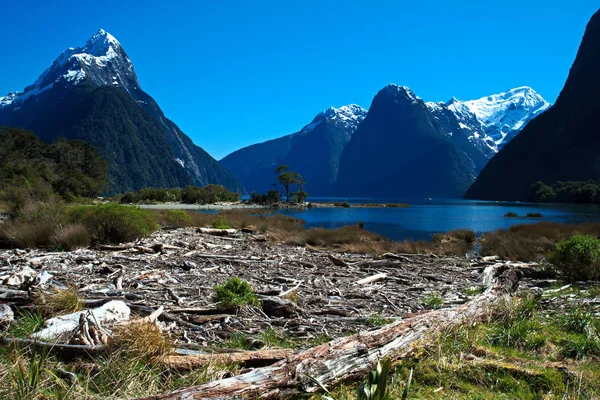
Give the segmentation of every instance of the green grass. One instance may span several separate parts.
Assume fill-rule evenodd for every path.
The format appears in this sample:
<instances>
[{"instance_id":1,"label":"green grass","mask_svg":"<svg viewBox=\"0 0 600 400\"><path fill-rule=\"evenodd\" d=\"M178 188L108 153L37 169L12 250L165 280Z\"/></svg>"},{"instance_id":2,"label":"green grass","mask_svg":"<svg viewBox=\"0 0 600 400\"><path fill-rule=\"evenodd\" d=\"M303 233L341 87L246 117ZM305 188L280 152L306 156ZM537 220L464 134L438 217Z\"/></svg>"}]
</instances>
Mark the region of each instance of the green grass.
<instances>
[{"instance_id":1,"label":"green grass","mask_svg":"<svg viewBox=\"0 0 600 400\"><path fill-rule=\"evenodd\" d=\"M44 322L42 314L40 310L38 310L31 312L25 310L17 314L15 320L9 327L6 334L10 337L21 338L26 338L38 330L43 326Z\"/></svg>"},{"instance_id":2,"label":"green grass","mask_svg":"<svg viewBox=\"0 0 600 400\"><path fill-rule=\"evenodd\" d=\"M422 297L421 298L421 302L423 306L429 309L437 309L441 307L443 303L443 299L438 292L432 292Z\"/></svg>"},{"instance_id":3,"label":"green grass","mask_svg":"<svg viewBox=\"0 0 600 400\"><path fill-rule=\"evenodd\" d=\"M272 328L269 328L261 333L261 339L264 343L266 347L287 348L293 349L297 347L297 343L293 339L282 332L276 330Z\"/></svg>"},{"instance_id":4,"label":"green grass","mask_svg":"<svg viewBox=\"0 0 600 400\"><path fill-rule=\"evenodd\" d=\"M460 325L442 332L427 346L413 351L411 357L403 360L393 366L389 383L389 399L401 399L405 395L409 374L413 372L411 384L406 394L409 399L564 399L597 398L600 394L600 348L590 327L597 326L598 318L594 312L574 308L555 314L549 313L535 296L523 296L500 304L490 318L482 323ZM336 400L355 399L360 382L347 382L330 390L328 396ZM312 399L321 399L320 394Z\"/></svg>"},{"instance_id":5,"label":"green grass","mask_svg":"<svg viewBox=\"0 0 600 400\"><path fill-rule=\"evenodd\" d=\"M378 327L383 326L388 324L392 321L388 319L386 319L380 315L375 314L367 317L367 324L373 327Z\"/></svg>"}]
</instances>

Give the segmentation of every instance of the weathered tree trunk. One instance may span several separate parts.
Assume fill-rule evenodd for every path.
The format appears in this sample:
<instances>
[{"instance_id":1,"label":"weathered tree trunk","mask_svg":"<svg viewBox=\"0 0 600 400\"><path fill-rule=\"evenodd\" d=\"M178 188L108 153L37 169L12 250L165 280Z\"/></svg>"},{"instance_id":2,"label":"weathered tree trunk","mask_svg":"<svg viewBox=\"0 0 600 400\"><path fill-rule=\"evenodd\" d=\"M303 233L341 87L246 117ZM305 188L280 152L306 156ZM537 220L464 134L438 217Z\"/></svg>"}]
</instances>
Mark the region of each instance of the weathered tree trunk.
<instances>
[{"instance_id":1,"label":"weathered tree trunk","mask_svg":"<svg viewBox=\"0 0 600 400\"><path fill-rule=\"evenodd\" d=\"M362 376L378 359L389 358L396 361L408 355L414 347L430 336L467 321L473 321L487 314L490 308L498 299L515 291L518 285L519 276L513 269L494 268L503 274L495 277L486 291L468 303L455 308L437 310L414 315L376 330L359 333L349 337L344 337L299 353L294 354L274 365L253 370L247 373L197 386L178 390L172 393L149 397L145 399L205 399L250 397L255 398L286 399L303 392L316 392L319 388L319 383L324 386L334 385L347 378Z\"/></svg>"},{"instance_id":2,"label":"weathered tree trunk","mask_svg":"<svg viewBox=\"0 0 600 400\"><path fill-rule=\"evenodd\" d=\"M272 364L277 361L284 359L292 355L294 351L290 349L266 349L268 350L247 351L227 353L204 354L192 355L173 355L161 357L154 360L155 364L177 370L193 370L202 366L213 363L234 363L249 367L263 366Z\"/></svg>"}]
</instances>

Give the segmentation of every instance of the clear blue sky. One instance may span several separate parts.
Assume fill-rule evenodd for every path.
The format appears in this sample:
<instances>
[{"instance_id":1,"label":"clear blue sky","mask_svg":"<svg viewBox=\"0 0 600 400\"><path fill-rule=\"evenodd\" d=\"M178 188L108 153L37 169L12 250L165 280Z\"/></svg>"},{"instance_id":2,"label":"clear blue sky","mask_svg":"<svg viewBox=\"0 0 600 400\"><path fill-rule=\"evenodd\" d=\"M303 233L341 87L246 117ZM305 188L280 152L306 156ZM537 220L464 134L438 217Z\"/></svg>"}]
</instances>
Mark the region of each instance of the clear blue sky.
<instances>
[{"instance_id":1,"label":"clear blue sky","mask_svg":"<svg viewBox=\"0 0 600 400\"><path fill-rule=\"evenodd\" d=\"M37 78L65 48L80 46L101 27L112 33L122 44L133 62L142 88L155 98L167 116L175 122L197 143L218 159L241 147L297 131L323 109L353 103L367 108L379 89L391 82L408 86L427 101L447 100L453 96L467 100L524 85L531 86L549 101L554 102L565 80L589 18L600 6L597 0L498 0L344 1L310 0L294 1L162 0L46 1L3 1L0 5L1 25L0 94L22 89Z\"/></svg>"}]
</instances>

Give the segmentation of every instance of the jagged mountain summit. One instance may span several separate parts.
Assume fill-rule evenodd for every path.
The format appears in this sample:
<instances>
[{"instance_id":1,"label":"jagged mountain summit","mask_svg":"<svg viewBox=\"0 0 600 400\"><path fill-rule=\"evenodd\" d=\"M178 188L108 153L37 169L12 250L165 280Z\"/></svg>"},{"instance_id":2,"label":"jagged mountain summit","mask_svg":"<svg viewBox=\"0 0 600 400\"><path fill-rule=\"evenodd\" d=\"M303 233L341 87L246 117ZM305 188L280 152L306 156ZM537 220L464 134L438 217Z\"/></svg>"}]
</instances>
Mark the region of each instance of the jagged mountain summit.
<instances>
[{"instance_id":1,"label":"jagged mountain summit","mask_svg":"<svg viewBox=\"0 0 600 400\"><path fill-rule=\"evenodd\" d=\"M222 184L231 190L244 192L243 184L202 149L194 144L172 121L168 120L156 102L141 89L131 61L116 38L104 30L99 30L82 47L66 49L40 76L33 84L28 86L21 92L13 92L0 98L0 125L19 126L32 130L48 143L60 136L87 141L96 147L111 166L112 191L135 190L146 186L169 187L181 186L192 183L203 186L209 183Z\"/></svg>"},{"instance_id":2,"label":"jagged mountain summit","mask_svg":"<svg viewBox=\"0 0 600 400\"><path fill-rule=\"evenodd\" d=\"M240 178L247 190L263 193L271 189L276 179L274 169L281 164L288 165L290 169L298 172L303 175L307 183L304 189L313 195L320 195L331 194L331 186L337 179L339 167L339 159L343 149L360 123L368 112L358 105L348 105L337 108L332 107L320 113L308 124L298 132L275 139L245 147L230 154L221 160L221 164L227 168Z\"/></svg>"},{"instance_id":3,"label":"jagged mountain summit","mask_svg":"<svg viewBox=\"0 0 600 400\"><path fill-rule=\"evenodd\" d=\"M548 109L551 105L530 87L523 86L500 93L491 95L475 100L463 101L453 98L445 103L426 103L434 113L447 108L454 113L460 124L460 128L470 132L469 139L475 146L485 145L491 149L493 153L482 150L487 153L489 158L499 151L507 143L513 139L529 121Z\"/></svg>"},{"instance_id":4,"label":"jagged mountain summit","mask_svg":"<svg viewBox=\"0 0 600 400\"><path fill-rule=\"evenodd\" d=\"M434 196L439 197L458 197L470 185L474 178L472 157L465 157L465 150L455 143L455 133L449 134L450 123L458 127L458 123L451 113L436 117L422 99L407 87L390 84L379 91L373 100L367 115L357 128L341 155L338 178L335 185L337 194L341 196L412 197Z\"/></svg>"},{"instance_id":5,"label":"jagged mountain summit","mask_svg":"<svg viewBox=\"0 0 600 400\"><path fill-rule=\"evenodd\" d=\"M483 125L486 135L492 138L500 150L507 143L531 120L552 106L530 87L524 86L501 93L489 96L476 100L466 101L463 103L477 118Z\"/></svg>"},{"instance_id":6,"label":"jagged mountain summit","mask_svg":"<svg viewBox=\"0 0 600 400\"><path fill-rule=\"evenodd\" d=\"M588 24L576 57L564 86L556 102L551 108L534 119L489 162L464 196L468 198L492 200L529 200L532 193L530 186L538 181L551 185L559 181L583 181L593 179L600 182L600 140L598 134L600 126L600 9L592 17Z\"/></svg>"}]
</instances>

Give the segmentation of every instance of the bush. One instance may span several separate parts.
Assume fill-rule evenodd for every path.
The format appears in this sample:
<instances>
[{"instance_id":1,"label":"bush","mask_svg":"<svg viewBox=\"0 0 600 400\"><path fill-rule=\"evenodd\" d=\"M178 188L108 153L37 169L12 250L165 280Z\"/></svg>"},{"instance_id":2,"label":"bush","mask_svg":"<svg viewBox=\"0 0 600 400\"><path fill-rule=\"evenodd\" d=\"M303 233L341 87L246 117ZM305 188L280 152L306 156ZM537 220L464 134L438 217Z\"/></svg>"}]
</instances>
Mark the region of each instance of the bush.
<instances>
[{"instance_id":1,"label":"bush","mask_svg":"<svg viewBox=\"0 0 600 400\"><path fill-rule=\"evenodd\" d=\"M68 212L69 218L74 222L79 223L85 226L94 241L102 243L119 243L132 241L147 236L159 228L155 216L151 211L129 206L122 205L111 203L92 206L76 206L71 208Z\"/></svg>"},{"instance_id":2,"label":"bush","mask_svg":"<svg viewBox=\"0 0 600 400\"><path fill-rule=\"evenodd\" d=\"M179 228L186 227L191 225L191 218L185 211L181 210L169 210L165 219L165 223L170 227L174 227Z\"/></svg>"},{"instance_id":3,"label":"bush","mask_svg":"<svg viewBox=\"0 0 600 400\"><path fill-rule=\"evenodd\" d=\"M120 202L120 203L127 204L131 204L136 202L135 194L132 192L127 192L121 197Z\"/></svg>"},{"instance_id":4,"label":"bush","mask_svg":"<svg viewBox=\"0 0 600 400\"><path fill-rule=\"evenodd\" d=\"M213 299L225 307L238 307L244 305L258 305L259 301L250 285L247 281L235 277L227 280L225 284L215 286L214 289L215 293Z\"/></svg>"},{"instance_id":5,"label":"bush","mask_svg":"<svg viewBox=\"0 0 600 400\"><path fill-rule=\"evenodd\" d=\"M217 229L230 229L232 228L227 220L228 219L222 216L217 216L213 223L213 227Z\"/></svg>"},{"instance_id":6,"label":"bush","mask_svg":"<svg viewBox=\"0 0 600 400\"><path fill-rule=\"evenodd\" d=\"M531 212L526 214L526 218L542 218L543 215L541 213L537 212Z\"/></svg>"},{"instance_id":7,"label":"bush","mask_svg":"<svg viewBox=\"0 0 600 400\"><path fill-rule=\"evenodd\" d=\"M567 280L575 281L578 280L595 280L600 279L600 240L594 237L582 235L577 235L569 239L561 242L556 245L554 250L551 254L549 260L556 270L562 273Z\"/></svg>"}]
</instances>

